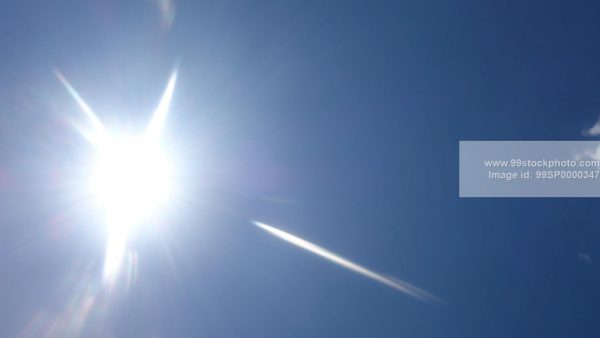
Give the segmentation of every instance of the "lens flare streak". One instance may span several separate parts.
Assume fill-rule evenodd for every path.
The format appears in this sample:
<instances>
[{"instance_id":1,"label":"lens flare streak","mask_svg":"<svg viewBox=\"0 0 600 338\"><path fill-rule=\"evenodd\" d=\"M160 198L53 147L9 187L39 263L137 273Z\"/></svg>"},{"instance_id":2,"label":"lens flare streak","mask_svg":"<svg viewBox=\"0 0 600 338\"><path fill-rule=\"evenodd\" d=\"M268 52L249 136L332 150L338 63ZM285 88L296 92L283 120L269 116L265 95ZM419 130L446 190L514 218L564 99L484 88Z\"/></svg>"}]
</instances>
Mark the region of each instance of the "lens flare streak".
<instances>
[{"instance_id":1,"label":"lens flare streak","mask_svg":"<svg viewBox=\"0 0 600 338\"><path fill-rule=\"evenodd\" d=\"M263 223L254 221L253 224L273 235L289 243L308 251L340 266L397 290L422 301L431 302L435 302L440 301L437 297L421 289L406 282L393 278L382 275L353 262L317 245L296 236Z\"/></svg>"},{"instance_id":2,"label":"lens flare streak","mask_svg":"<svg viewBox=\"0 0 600 338\"><path fill-rule=\"evenodd\" d=\"M84 100L80 95L72 86L67 79L63 76L61 72L56 69L55 68L54 72L56 76L63 85L74 99L87 117L92 125L94 132L100 137L105 135L106 131L102 123L94 112L88 104Z\"/></svg>"},{"instance_id":3,"label":"lens flare streak","mask_svg":"<svg viewBox=\"0 0 600 338\"><path fill-rule=\"evenodd\" d=\"M172 98L177 78L177 71L173 71L164 92L158 105L153 115L148 127L147 131L147 135L154 138L158 137L163 126L167 115Z\"/></svg>"}]
</instances>

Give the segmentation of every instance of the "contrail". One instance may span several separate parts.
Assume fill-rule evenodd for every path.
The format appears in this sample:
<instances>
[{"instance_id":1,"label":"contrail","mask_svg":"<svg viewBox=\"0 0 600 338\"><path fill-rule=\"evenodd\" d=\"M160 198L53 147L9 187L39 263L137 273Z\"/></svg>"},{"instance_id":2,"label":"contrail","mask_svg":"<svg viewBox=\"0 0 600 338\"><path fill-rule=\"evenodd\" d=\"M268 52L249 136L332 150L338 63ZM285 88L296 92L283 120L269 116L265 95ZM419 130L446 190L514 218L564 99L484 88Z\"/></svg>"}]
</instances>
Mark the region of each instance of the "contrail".
<instances>
[{"instance_id":1,"label":"contrail","mask_svg":"<svg viewBox=\"0 0 600 338\"><path fill-rule=\"evenodd\" d=\"M421 289L406 282L385 276L370 270L323 248L303 239L263 223L254 221L253 224L268 232L273 235L310 252L357 273L395 289L420 300L428 302L436 302L440 301L437 297Z\"/></svg>"}]
</instances>

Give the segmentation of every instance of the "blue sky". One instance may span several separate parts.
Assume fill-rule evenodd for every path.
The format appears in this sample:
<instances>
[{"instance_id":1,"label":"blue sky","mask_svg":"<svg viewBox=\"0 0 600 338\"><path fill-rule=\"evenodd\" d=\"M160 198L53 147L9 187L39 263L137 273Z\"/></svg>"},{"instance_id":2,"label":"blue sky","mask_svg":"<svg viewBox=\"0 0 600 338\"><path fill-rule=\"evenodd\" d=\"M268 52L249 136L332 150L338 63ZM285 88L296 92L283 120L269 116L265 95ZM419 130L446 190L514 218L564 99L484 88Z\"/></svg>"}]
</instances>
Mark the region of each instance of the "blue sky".
<instances>
[{"instance_id":1,"label":"blue sky","mask_svg":"<svg viewBox=\"0 0 600 338\"><path fill-rule=\"evenodd\" d=\"M600 105L600 40L599 5L591 2L457 1L372 2L338 1L175 1L175 18L168 28L153 1L63 1L59 3L26 0L0 4L0 229L0 337L11 337L311 337L597 337L600 330L596 317L600 292L598 213L594 199L458 199L458 140L581 140L583 131L597 121ZM180 74L164 133L180 168L181 195L147 230L130 239L138 257L137 278L133 286L106 293L100 285L105 235L101 219L79 187L90 147L71 123L82 115L52 71L59 68L108 126L135 129L146 123L176 62ZM250 223L254 220L270 224L318 244L381 273L411 282L445 300L440 304L422 302L339 267L265 233Z\"/></svg>"}]
</instances>

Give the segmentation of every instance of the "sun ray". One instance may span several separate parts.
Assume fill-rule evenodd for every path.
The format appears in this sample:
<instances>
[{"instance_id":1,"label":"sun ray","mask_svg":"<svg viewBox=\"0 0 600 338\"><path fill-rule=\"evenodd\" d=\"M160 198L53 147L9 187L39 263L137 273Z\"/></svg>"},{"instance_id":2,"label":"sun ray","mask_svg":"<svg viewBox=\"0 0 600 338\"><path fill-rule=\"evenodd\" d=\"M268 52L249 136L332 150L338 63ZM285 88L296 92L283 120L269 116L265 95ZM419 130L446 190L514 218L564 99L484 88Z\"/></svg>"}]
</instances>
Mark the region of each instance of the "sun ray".
<instances>
[{"instance_id":1,"label":"sun ray","mask_svg":"<svg viewBox=\"0 0 600 338\"><path fill-rule=\"evenodd\" d=\"M90 184L92 194L104 210L107 234L103 273L105 285L112 289L119 277L128 252L127 241L132 231L144 227L139 223L144 223L152 212L168 198L170 190L170 163L166 152L159 139L160 133L165 121L172 98L177 76L176 66L171 74L165 90L156 109L153 114L145 135L126 135L114 134L105 128L95 113L63 75L59 70L54 70L56 76L74 99L87 117L93 130L91 134L80 128L84 137L94 144L96 153L95 168L91 173Z\"/></svg>"},{"instance_id":2,"label":"sun ray","mask_svg":"<svg viewBox=\"0 0 600 338\"><path fill-rule=\"evenodd\" d=\"M81 109L89 120L95 132L98 136L105 135L106 131L102 123L94 112L91 108L85 101L68 81L62 74L58 69L54 69L54 73L70 94L75 100Z\"/></svg>"},{"instance_id":3,"label":"sun ray","mask_svg":"<svg viewBox=\"0 0 600 338\"><path fill-rule=\"evenodd\" d=\"M156 138L159 136L165 121L169 108L172 98L177 78L177 71L178 70L174 69L171 74L168 82L160 101L153 114L151 120L149 124L146 132L148 136L152 138Z\"/></svg>"}]
</instances>

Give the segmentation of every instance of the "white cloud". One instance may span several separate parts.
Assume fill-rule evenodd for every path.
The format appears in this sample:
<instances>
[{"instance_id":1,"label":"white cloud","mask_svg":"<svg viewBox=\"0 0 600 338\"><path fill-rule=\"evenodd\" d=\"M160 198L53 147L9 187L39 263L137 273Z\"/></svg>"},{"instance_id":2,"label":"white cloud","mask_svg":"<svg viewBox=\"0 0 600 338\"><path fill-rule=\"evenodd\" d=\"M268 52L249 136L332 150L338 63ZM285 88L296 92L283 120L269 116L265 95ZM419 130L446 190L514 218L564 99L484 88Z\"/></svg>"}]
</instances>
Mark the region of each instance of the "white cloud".
<instances>
[{"instance_id":1,"label":"white cloud","mask_svg":"<svg viewBox=\"0 0 600 338\"><path fill-rule=\"evenodd\" d=\"M585 136L591 137L600 135L600 119L599 121L595 123L595 125L588 129L584 129L581 133Z\"/></svg>"}]
</instances>

